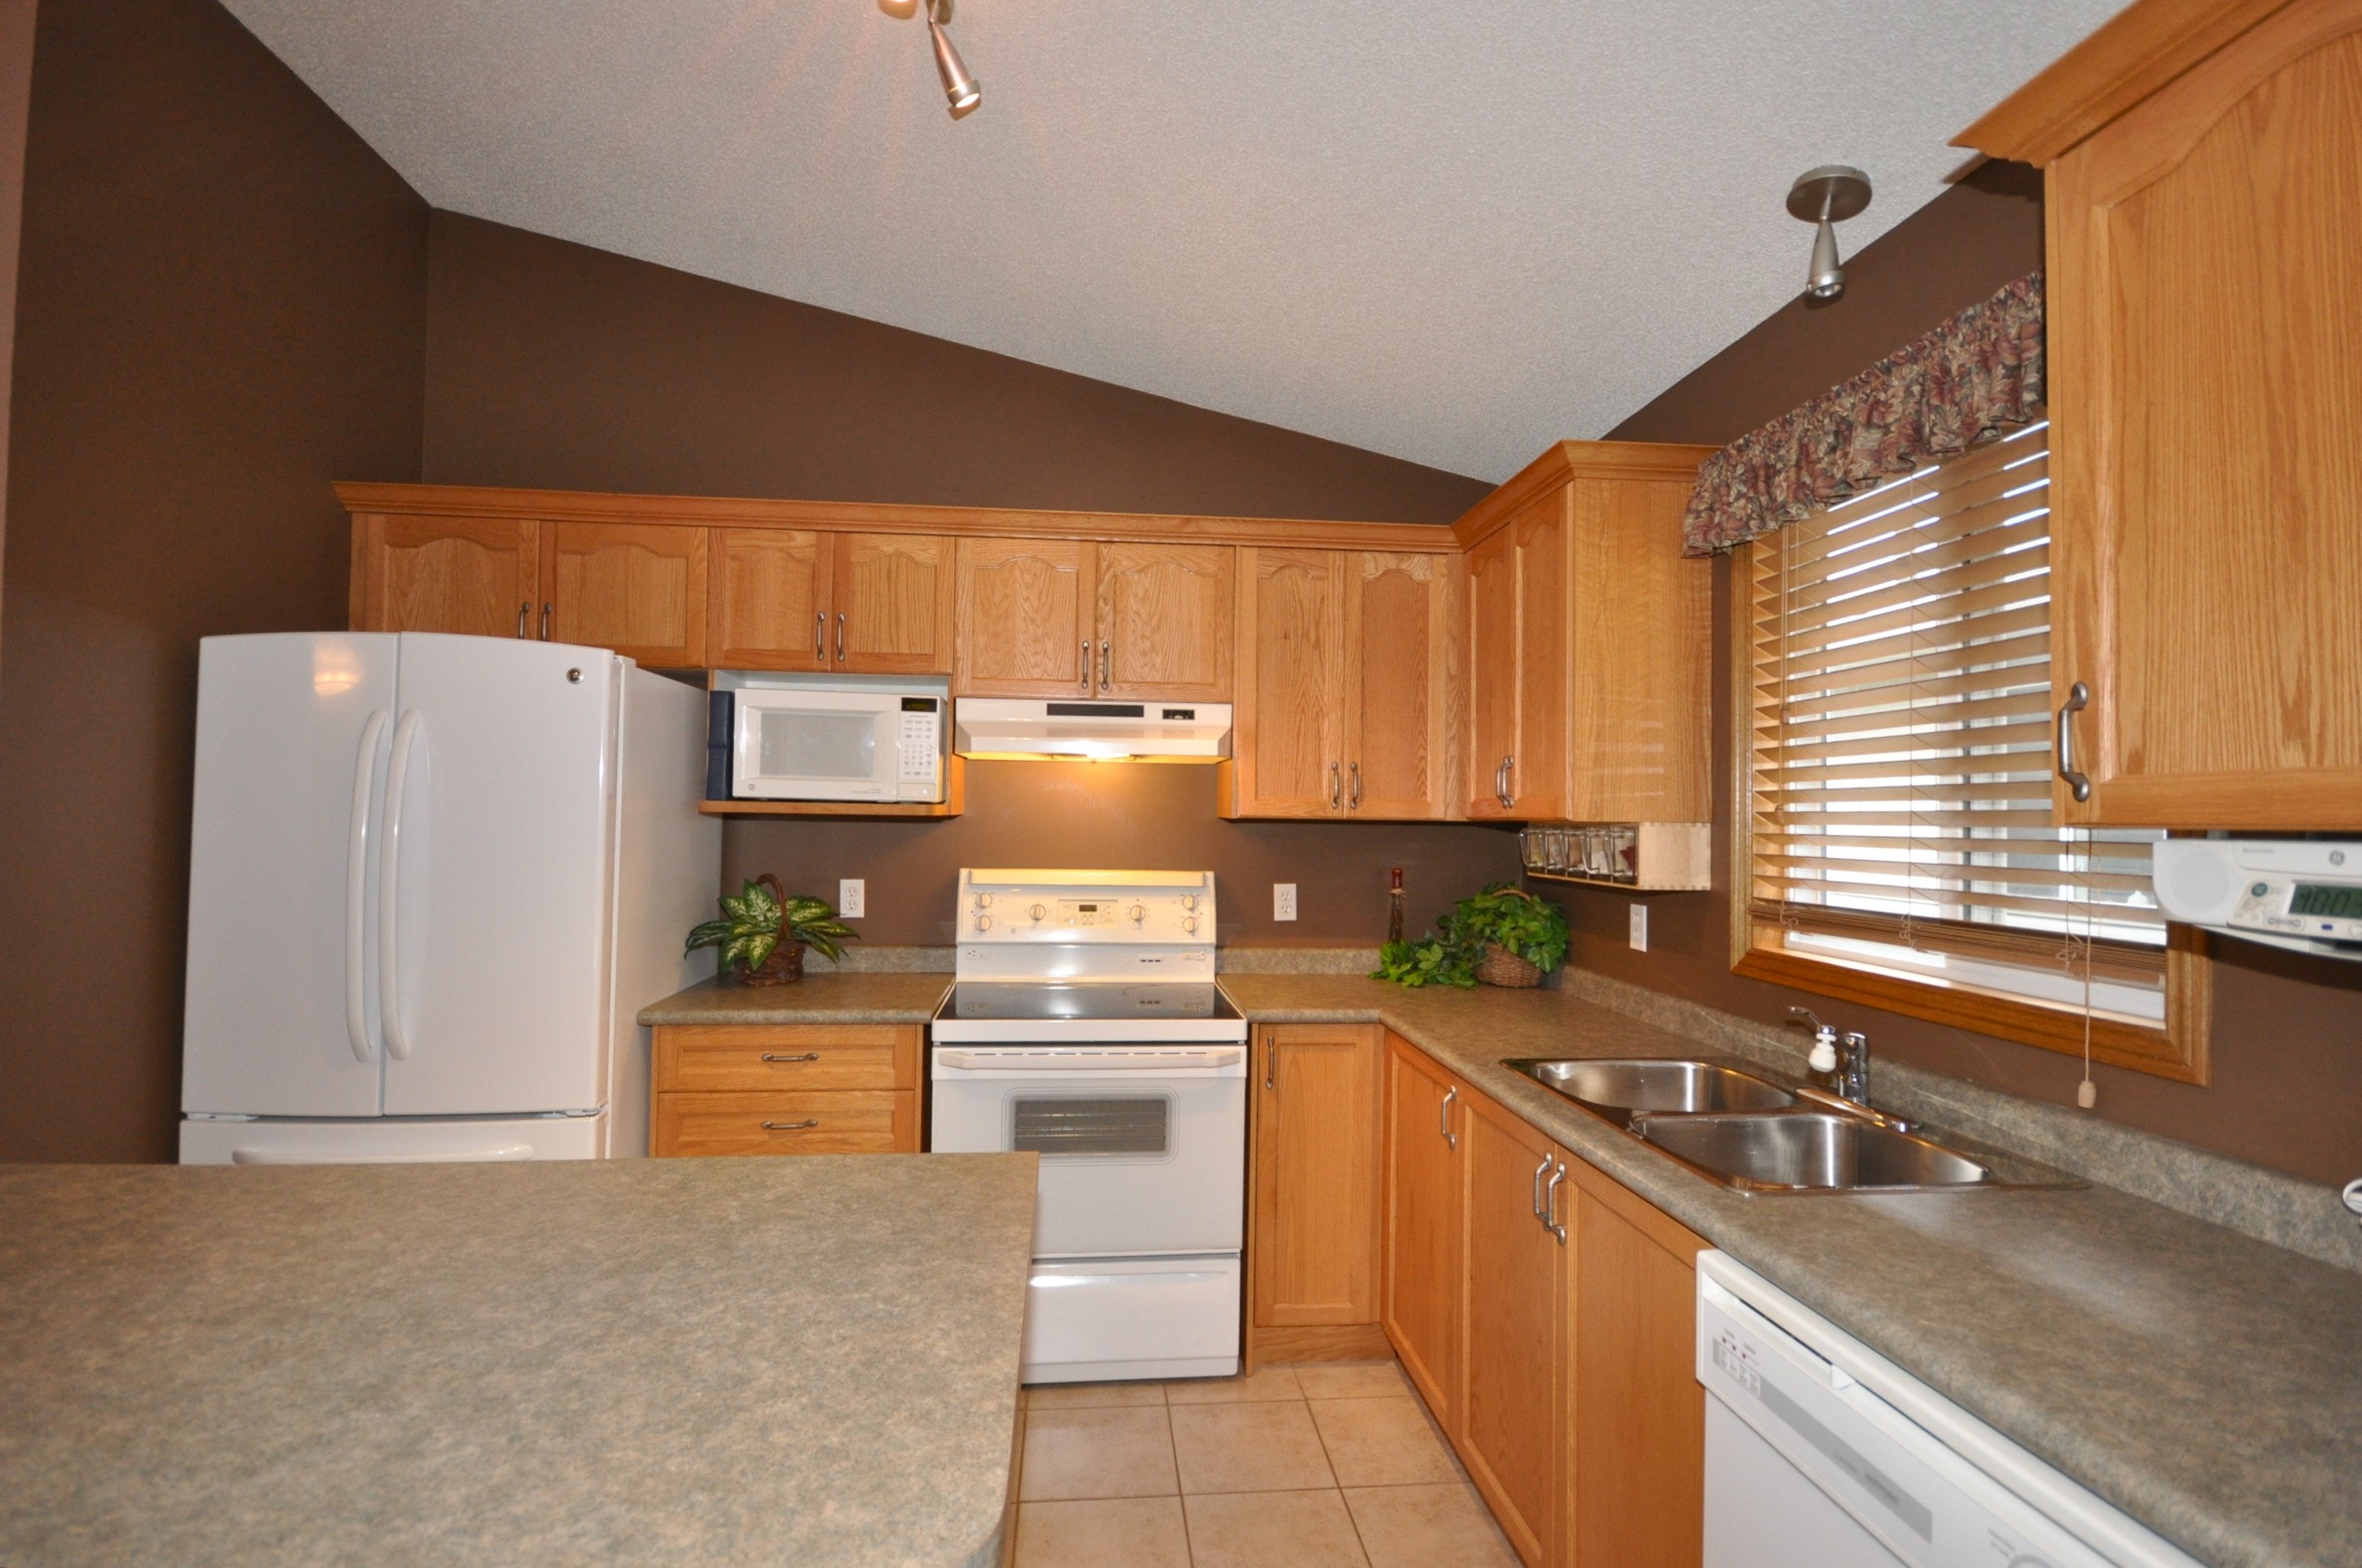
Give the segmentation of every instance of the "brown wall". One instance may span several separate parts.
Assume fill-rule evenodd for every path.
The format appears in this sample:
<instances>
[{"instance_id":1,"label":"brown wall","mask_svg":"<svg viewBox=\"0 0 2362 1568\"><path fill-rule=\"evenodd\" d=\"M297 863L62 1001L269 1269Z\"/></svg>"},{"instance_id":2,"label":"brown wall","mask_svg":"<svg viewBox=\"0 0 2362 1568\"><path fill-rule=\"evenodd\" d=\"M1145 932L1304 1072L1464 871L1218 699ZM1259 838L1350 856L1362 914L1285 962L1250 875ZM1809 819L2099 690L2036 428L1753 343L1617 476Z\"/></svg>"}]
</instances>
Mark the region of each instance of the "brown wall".
<instances>
[{"instance_id":1,"label":"brown wall","mask_svg":"<svg viewBox=\"0 0 2362 1568\"><path fill-rule=\"evenodd\" d=\"M420 433L426 212L424 203L214 0L51 0L39 9L24 197L0 673L0 1158L170 1159L175 1144L195 642L204 634L341 625L345 602L346 521L327 486L334 477L416 478Z\"/></svg>"},{"instance_id":2,"label":"brown wall","mask_svg":"<svg viewBox=\"0 0 2362 1568\"><path fill-rule=\"evenodd\" d=\"M1491 488L1480 481L485 221L438 212L433 217L425 469L428 482L932 504L1449 522Z\"/></svg>"},{"instance_id":3,"label":"brown wall","mask_svg":"<svg viewBox=\"0 0 2362 1568\"><path fill-rule=\"evenodd\" d=\"M1793 302L1610 433L1623 438L1726 443L1840 381L1999 285L2041 265L2041 212L2036 171L2016 165L1990 165L1870 247L1851 264L1846 296L1827 306ZM2216 944L2213 1086L2200 1089L2103 1066L2094 1069L2098 1115L2320 1180L2344 1183L2362 1171L2362 968L2226 940ZM1575 932L1571 962L1759 1020L1778 1022L1790 1003L1812 1005L1833 1021L1871 1033L1874 1052L2037 1099L2071 1105L2081 1069L2077 1058L1738 978L1729 972L1727 842L1731 819L1730 561L1716 561L1715 802L1717 888L1713 894L1650 896L1649 953L1628 948L1628 896L1536 883L1568 908Z\"/></svg>"},{"instance_id":4,"label":"brown wall","mask_svg":"<svg viewBox=\"0 0 2362 1568\"><path fill-rule=\"evenodd\" d=\"M893 946L950 943L957 872L961 867L1065 867L1211 871L1218 876L1219 941L1256 946L1376 946L1385 935L1389 868L1404 869L1407 923L1414 936L1460 897L1518 874L1517 840L1509 831L1448 825L1242 823L1216 819L1215 770L1211 765L998 761L968 763L966 813L958 818L913 823L733 818L724 840L724 885L768 871L790 891L836 900L838 878L866 878L867 915L855 924L866 941ZM1271 883L1297 883L1300 916L1293 924L1273 921Z\"/></svg>"}]
</instances>

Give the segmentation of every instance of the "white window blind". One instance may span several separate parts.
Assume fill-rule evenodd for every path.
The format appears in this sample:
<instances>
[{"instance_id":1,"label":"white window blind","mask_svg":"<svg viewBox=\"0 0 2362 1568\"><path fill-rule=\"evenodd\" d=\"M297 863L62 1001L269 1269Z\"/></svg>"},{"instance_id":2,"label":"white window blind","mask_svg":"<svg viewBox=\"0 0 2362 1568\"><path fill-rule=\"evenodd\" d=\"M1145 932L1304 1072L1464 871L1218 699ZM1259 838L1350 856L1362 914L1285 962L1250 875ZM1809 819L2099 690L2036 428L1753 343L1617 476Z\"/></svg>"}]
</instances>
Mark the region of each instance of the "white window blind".
<instances>
[{"instance_id":1,"label":"white window blind","mask_svg":"<svg viewBox=\"0 0 2362 1568\"><path fill-rule=\"evenodd\" d=\"M2081 1006L2088 962L2092 1008L2149 1020L2162 1017L2166 930L2148 884L2152 831L2052 827L2047 425L2036 423L1759 539L1750 553L1752 913L1759 938L1803 953L1910 975L1937 975L2058 1005Z\"/></svg>"}]
</instances>

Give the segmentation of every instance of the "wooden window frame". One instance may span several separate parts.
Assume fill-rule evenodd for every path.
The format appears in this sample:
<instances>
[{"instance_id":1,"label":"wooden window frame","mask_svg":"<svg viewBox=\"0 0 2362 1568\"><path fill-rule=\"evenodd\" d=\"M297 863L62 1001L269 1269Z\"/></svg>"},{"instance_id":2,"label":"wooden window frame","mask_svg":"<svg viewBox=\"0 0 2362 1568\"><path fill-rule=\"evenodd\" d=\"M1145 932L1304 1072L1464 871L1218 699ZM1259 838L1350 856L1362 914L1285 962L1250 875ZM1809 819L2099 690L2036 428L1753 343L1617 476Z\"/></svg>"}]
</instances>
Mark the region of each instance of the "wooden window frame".
<instances>
[{"instance_id":1,"label":"wooden window frame","mask_svg":"<svg viewBox=\"0 0 2362 1568\"><path fill-rule=\"evenodd\" d=\"M2077 1057L2085 1051L2085 1014L2080 1007L2051 1005L1954 980L1909 978L1869 966L1796 952L1782 946L1779 925L1758 918L1749 907L1755 879L1752 821L1752 638L1750 593L1756 545L1750 543L1733 549L1727 620L1732 654L1727 675L1731 703L1730 943L1735 974ZM2090 1019L2089 1044L2092 1061L2203 1087L2211 1082L2212 973L2203 934L2178 923L2169 927L2164 989L2165 1021L2157 1026L2095 1014Z\"/></svg>"}]
</instances>

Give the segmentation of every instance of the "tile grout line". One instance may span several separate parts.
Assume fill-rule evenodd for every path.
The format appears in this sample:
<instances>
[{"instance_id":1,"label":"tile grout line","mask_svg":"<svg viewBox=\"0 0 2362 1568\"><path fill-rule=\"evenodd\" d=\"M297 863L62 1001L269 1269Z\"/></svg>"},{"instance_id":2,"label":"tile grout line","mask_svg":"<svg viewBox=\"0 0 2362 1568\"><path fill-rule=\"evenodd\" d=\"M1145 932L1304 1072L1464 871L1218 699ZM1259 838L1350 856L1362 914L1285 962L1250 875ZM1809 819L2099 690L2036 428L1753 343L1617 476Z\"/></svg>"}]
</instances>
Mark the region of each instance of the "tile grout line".
<instances>
[{"instance_id":1,"label":"tile grout line","mask_svg":"<svg viewBox=\"0 0 2362 1568\"><path fill-rule=\"evenodd\" d=\"M1349 1498L1345 1497L1341 1476L1327 1444L1326 1438L1311 1409L1312 1400L1308 1395L1302 1395L1301 1401L1305 1407L1308 1421L1312 1427L1331 1477L1332 1486L1341 1507L1345 1513L1365 1568L1374 1562Z\"/></svg>"}]
</instances>

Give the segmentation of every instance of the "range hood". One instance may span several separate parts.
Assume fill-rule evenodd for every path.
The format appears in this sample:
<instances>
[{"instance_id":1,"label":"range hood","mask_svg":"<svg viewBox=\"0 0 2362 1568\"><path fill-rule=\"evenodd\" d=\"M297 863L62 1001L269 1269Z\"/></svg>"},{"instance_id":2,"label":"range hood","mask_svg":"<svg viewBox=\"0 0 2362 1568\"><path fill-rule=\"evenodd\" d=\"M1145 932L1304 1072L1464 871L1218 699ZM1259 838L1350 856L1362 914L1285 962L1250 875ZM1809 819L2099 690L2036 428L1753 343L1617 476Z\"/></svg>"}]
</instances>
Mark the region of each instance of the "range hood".
<instances>
[{"instance_id":1,"label":"range hood","mask_svg":"<svg viewBox=\"0 0 2362 1568\"><path fill-rule=\"evenodd\" d=\"M955 750L969 757L1070 760L1215 762L1230 756L1231 704L1218 703L1051 699L961 698L955 703Z\"/></svg>"}]
</instances>

